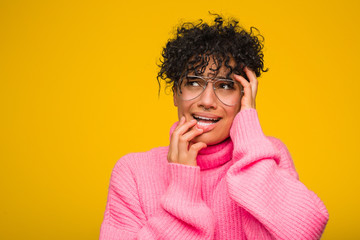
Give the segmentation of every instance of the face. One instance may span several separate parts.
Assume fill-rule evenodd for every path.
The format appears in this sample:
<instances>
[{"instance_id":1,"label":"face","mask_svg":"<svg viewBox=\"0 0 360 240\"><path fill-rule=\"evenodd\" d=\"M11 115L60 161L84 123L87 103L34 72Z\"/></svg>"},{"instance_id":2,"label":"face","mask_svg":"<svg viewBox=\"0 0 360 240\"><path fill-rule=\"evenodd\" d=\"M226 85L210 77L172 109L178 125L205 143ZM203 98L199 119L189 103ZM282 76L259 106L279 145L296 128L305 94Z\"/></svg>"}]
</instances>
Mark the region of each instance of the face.
<instances>
[{"instance_id":1,"label":"face","mask_svg":"<svg viewBox=\"0 0 360 240\"><path fill-rule=\"evenodd\" d=\"M186 122L194 119L198 120L197 127L204 129L203 133L195 138L194 138L192 142L203 142L210 146L221 142L228 138L230 130L233 120L238 112L240 111L240 101L233 106L229 106L222 103L216 96L213 90L213 86L210 81L202 94L193 100L182 100L176 91L174 94L174 104L178 109L178 118L185 116ZM211 69L212 64L214 64L211 59L203 75L206 77L213 77L214 73ZM225 78L229 70L223 65L219 70L216 78ZM229 64L234 67L235 63L232 59ZM233 73L229 76L233 79Z\"/></svg>"}]
</instances>

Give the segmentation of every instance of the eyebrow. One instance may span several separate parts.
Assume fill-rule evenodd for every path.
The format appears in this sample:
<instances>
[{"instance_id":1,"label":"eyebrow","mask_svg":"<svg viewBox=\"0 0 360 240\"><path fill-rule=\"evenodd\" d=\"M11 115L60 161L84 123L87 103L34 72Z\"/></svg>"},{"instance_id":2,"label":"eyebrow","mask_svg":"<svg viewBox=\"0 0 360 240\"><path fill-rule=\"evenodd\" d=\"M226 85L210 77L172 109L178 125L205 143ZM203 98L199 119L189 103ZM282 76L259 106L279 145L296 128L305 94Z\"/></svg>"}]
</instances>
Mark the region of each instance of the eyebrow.
<instances>
[{"instance_id":1,"label":"eyebrow","mask_svg":"<svg viewBox=\"0 0 360 240\"><path fill-rule=\"evenodd\" d=\"M224 79L233 81L233 79L229 78L228 78L225 76L219 75L221 76L216 76L215 79Z\"/></svg>"},{"instance_id":2,"label":"eyebrow","mask_svg":"<svg viewBox=\"0 0 360 240\"><path fill-rule=\"evenodd\" d=\"M233 81L233 79L232 78L228 78L225 76L223 76L219 75L221 76L217 76L213 79L224 79ZM189 76L193 76L200 77L211 78L213 77L208 77L201 75L186 75Z\"/></svg>"},{"instance_id":3,"label":"eyebrow","mask_svg":"<svg viewBox=\"0 0 360 240\"><path fill-rule=\"evenodd\" d=\"M225 77L227 76L216 76L216 78L226 79L231 80L233 79L230 78Z\"/></svg>"}]
</instances>

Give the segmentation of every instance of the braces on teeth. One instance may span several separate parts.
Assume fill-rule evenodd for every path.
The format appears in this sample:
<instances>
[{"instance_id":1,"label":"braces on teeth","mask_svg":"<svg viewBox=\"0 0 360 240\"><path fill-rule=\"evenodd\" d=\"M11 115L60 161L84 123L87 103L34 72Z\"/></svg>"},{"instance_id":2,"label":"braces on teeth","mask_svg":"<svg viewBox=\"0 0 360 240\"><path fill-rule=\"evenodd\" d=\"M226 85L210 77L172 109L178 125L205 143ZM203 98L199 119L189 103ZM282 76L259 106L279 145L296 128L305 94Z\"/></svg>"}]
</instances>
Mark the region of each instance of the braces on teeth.
<instances>
[{"instance_id":1,"label":"braces on teeth","mask_svg":"<svg viewBox=\"0 0 360 240\"><path fill-rule=\"evenodd\" d=\"M195 116L196 118L206 120L212 121L216 121L218 119L209 118L197 116Z\"/></svg>"},{"instance_id":2,"label":"braces on teeth","mask_svg":"<svg viewBox=\"0 0 360 240\"><path fill-rule=\"evenodd\" d=\"M202 126L206 126L214 124L216 122L209 123L199 122L198 120L197 124Z\"/></svg>"}]
</instances>

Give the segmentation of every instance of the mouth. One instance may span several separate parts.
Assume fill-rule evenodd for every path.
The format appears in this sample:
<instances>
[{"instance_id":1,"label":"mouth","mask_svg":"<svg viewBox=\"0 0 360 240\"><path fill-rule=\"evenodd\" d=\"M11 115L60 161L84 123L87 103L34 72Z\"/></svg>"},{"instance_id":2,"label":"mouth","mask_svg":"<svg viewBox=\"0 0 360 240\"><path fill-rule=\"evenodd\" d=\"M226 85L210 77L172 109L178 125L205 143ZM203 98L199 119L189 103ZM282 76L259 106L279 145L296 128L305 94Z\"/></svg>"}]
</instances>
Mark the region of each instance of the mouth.
<instances>
[{"instance_id":1,"label":"mouth","mask_svg":"<svg viewBox=\"0 0 360 240\"><path fill-rule=\"evenodd\" d=\"M214 124L221 120L221 118L219 117L210 117L198 116L200 115L193 114L192 116L196 121L197 119L197 124L200 126L209 126Z\"/></svg>"}]
</instances>

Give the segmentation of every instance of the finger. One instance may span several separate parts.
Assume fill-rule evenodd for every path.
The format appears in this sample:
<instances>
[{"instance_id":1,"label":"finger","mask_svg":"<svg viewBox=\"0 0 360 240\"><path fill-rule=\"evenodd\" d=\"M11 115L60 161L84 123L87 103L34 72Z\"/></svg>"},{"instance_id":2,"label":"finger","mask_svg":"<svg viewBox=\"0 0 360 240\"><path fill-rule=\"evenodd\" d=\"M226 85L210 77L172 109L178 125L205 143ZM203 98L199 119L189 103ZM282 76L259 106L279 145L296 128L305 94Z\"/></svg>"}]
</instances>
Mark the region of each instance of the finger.
<instances>
[{"instance_id":1,"label":"finger","mask_svg":"<svg viewBox=\"0 0 360 240\"><path fill-rule=\"evenodd\" d=\"M252 92L254 97L256 96L257 92L258 82L258 78L257 80L256 74L247 67L245 67L245 72L247 76L250 81L250 83L252 87Z\"/></svg>"},{"instance_id":2,"label":"finger","mask_svg":"<svg viewBox=\"0 0 360 240\"><path fill-rule=\"evenodd\" d=\"M249 85L251 84L245 79L245 78L240 75L234 74L234 79L239 82L240 82L240 83L244 88Z\"/></svg>"},{"instance_id":3,"label":"finger","mask_svg":"<svg viewBox=\"0 0 360 240\"><path fill-rule=\"evenodd\" d=\"M207 145L206 144L202 142L197 142L199 143L196 143L192 145L191 146L189 150L189 158L192 159L196 159L197 156L199 151L202 149L207 147Z\"/></svg>"},{"instance_id":4,"label":"finger","mask_svg":"<svg viewBox=\"0 0 360 240\"><path fill-rule=\"evenodd\" d=\"M199 128L196 126L194 126L191 130L187 132L183 135L182 134L182 138L186 141L189 142L194 138L199 135L203 133L204 130L200 128Z\"/></svg>"},{"instance_id":5,"label":"finger","mask_svg":"<svg viewBox=\"0 0 360 240\"><path fill-rule=\"evenodd\" d=\"M251 70L247 67L244 68L244 69L247 76L251 84L252 83L256 83L258 82L256 76L256 74Z\"/></svg>"},{"instance_id":6,"label":"finger","mask_svg":"<svg viewBox=\"0 0 360 240\"><path fill-rule=\"evenodd\" d=\"M250 83L243 77L239 75L234 74L234 76L235 80L236 80L243 86L244 96L244 97L251 98L252 94L252 89L251 89L252 87Z\"/></svg>"},{"instance_id":7,"label":"finger","mask_svg":"<svg viewBox=\"0 0 360 240\"><path fill-rule=\"evenodd\" d=\"M167 157L168 161L172 162L176 157L178 153L177 146L177 141L175 137L174 138L172 133L170 140L168 155ZM185 121L185 117L183 116L182 116L179 121L178 125L176 127L173 132L179 128L181 126L182 126Z\"/></svg>"},{"instance_id":8,"label":"finger","mask_svg":"<svg viewBox=\"0 0 360 240\"><path fill-rule=\"evenodd\" d=\"M179 155L183 153L187 153L188 151L188 147L191 140L197 136L201 135L203 133L203 129L197 128L195 125L195 127L183 135L179 137L178 147Z\"/></svg>"},{"instance_id":9,"label":"finger","mask_svg":"<svg viewBox=\"0 0 360 240\"><path fill-rule=\"evenodd\" d=\"M173 135L175 135L177 137L184 134L185 133L198 122L194 119L193 119L191 120L187 122L186 122L180 126L179 127L179 128L174 130Z\"/></svg>"},{"instance_id":10,"label":"finger","mask_svg":"<svg viewBox=\"0 0 360 240\"><path fill-rule=\"evenodd\" d=\"M183 124L185 121L185 116L182 116L180 120L179 124Z\"/></svg>"},{"instance_id":11,"label":"finger","mask_svg":"<svg viewBox=\"0 0 360 240\"><path fill-rule=\"evenodd\" d=\"M179 137L185 133L190 128L195 125L197 121L194 118L193 120L183 123L183 124L173 131L172 135L171 135L169 147L169 152L171 152L171 154L177 155L178 153L178 147ZM179 120L184 122L186 120L182 119L184 120Z\"/></svg>"},{"instance_id":12,"label":"finger","mask_svg":"<svg viewBox=\"0 0 360 240\"><path fill-rule=\"evenodd\" d=\"M183 124L185 121L185 116L182 116L180 119L178 124L174 130L171 136L170 140L174 139L173 138L174 132L180 128ZM172 144L173 146L173 141L170 141L170 148L171 146Z\"/></svg>"},{"instance_id":13,"label":"finger","mask_svg":"<svg viewBox=\"0 0 360 240\"><path fill-rule=\"evenodd\" d=\"M185 116L182 116L179 121L178 125L175 127L174 132L176 130L184 124L185 120Z\"/></svg>"},{"instance_id":14,"label":"finger","mask_svg":"<svg viewBox=\"0 0 360 240\"><path fill-rule=\"evenodd\" d=\"M238 75L234 75L236 80L237 80L243 85L244 89L243 88L244 94L241 99L241 108L242 110L250 108L255 108L254 99L252 88L252 85L243 77Z\"/></svg>"}]
</instances>

